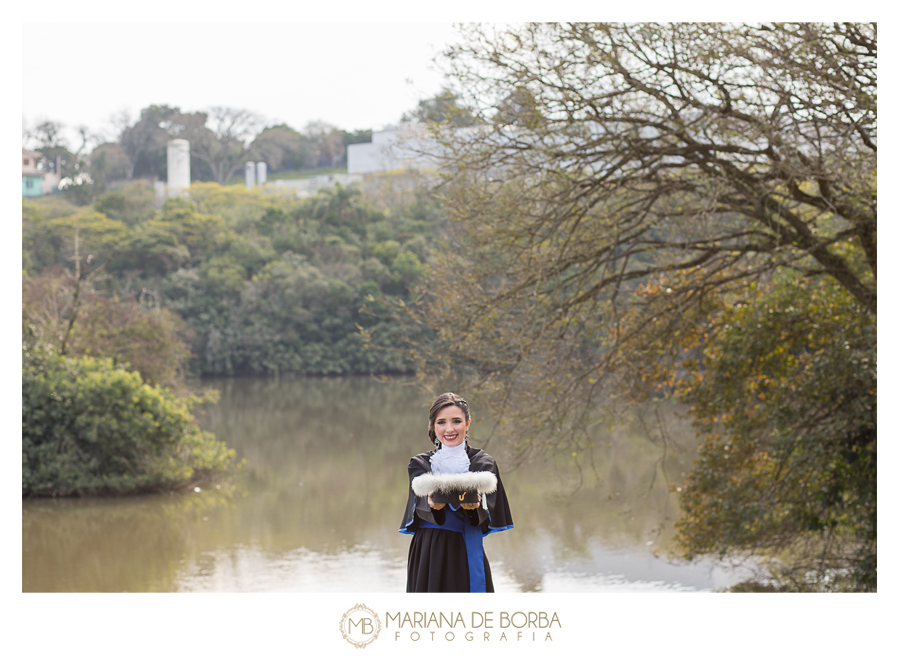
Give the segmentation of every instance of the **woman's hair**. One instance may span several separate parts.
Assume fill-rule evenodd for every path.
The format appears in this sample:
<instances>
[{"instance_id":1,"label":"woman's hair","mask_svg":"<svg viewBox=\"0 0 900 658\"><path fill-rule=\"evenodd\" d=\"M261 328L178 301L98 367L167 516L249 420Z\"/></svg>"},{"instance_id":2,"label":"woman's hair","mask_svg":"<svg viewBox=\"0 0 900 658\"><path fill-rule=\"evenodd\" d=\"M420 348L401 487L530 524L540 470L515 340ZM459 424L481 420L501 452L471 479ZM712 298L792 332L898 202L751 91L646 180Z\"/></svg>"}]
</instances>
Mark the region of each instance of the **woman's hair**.
<instances>
[{"instance_id":1,"label":"woman's hair","mask_svg":"<svg viewBox=\"0 0 900 658\"><path fill-rule=\"evenodd\" d=\"M468 403L461 397L451 392L447 392L437 397L431 407L429 414L428 436L437 447L439 443L434 430L434 423L439 412L444 408L450 406L457 406L463 411L467 422L471 419Z\"/></svg>"}]
</instances>

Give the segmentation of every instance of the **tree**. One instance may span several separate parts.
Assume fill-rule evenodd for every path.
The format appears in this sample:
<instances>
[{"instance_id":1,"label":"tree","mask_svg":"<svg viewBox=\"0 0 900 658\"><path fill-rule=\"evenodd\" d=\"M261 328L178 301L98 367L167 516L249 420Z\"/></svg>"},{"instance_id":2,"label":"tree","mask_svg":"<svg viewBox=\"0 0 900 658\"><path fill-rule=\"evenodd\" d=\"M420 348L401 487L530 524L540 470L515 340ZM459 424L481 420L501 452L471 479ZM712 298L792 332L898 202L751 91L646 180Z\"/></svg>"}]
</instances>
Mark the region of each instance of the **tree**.
<instances>
[{"instance_id":1,"label":"tree","mask_svg":"<svg viewBox=\"0 0 900 658\"><path fill-rule=\"evenodd\" d=\"M382 312L390 299L409 297L409 289L423 275L430 251L432 218L437 214L433 202L404 184L401 194L380 195L380 208L372 205L372 192L341 186L301 199L290 193L262 195L243 186L195 183L186 198L169 198L160 209L154 208L152 189L138 180L98 196L92 208L79 211L59 198L23 201L24 330L26 343L59 348L65 338L66 354L110 357L139 371L144 381L175 386L179 372L188 369L197 374L360 373L411 372L414 365L407 350L400 349L396 339L403 327ZM187 334L191 334L191 361L185 362ZM97 266L108 260L101 276L91 277Z\"/></svg>"},{"instance_id":2,"label":"tree","mask_svg":"<svg viewBox=\"0 0 900 658\"><path fill-rule=\"evenodd\" d=\"M636 248L662 253L681 252L682 258L670 258L664 267L686 269L700 263L711 272L734 259L758 254L771 264L788 248L810 256L808 267L835 277L868 309L874 311L874 284L866 276L875 272L875 26L735 26L689 25L668 26L534 25L492 41L477 27L470 28L470 44L450 51L455 73L479 96L484 116L496 110L485 101L529 96L521 111L543 117L526 121L527 131L506 124L463 144L462 156L491 158L485 164L503 168L510 179L533 174L557 184L549 197L543 185L529 185L529 202L553 201L555 217L576 222L601 201L609 203L623 229L634 223L635 229L621 237L629 249L605 260L611 263L633 258ZM711 221L701 236L649 236L641 227L666 221ZM835 252L834 244L855 240L865 258L861 271ZM615 208L625 187L629 193L628 206ZM498 71L497 77L482 73L475 62ZM614 280L634 278L630 267ZM534 230L545 227L535 219Z\"/></svg>"},{"instance_id":3,"label":"tree","mask_svg":"<svg viewBox=\"0 0 900 658\"><path fill-rule=\"evenodd\" d=\"M794 591L816 589L874 591L877 581L877 508L875 471L877 420L875 321L839 283L827 279L813 280L786 273L768 291L752 290L743 303L727 307L713 330L718 333L697 363L688 364L692 375L680 383L680 396L691 404L697 427L705 438L697 464L682 486L678 552L684 556L727 553L737 550L779 559L771 565L778 587Z\"/></svg>"},{"instance_id":4,"label":"tree","mask_svg":"<svg viewBox=\"0 0 900 658\"><path fill-rule=\"evenodd\" d=\"M283 124L278 126L268 127L258 134L250 146L254 156L266 162L268 167L272 171L277 171L283 169L302 169L309 156L309 148L307 142L301 134L289 126Z\"/></svg>"},{"instance_id":5,"label":"tree","mask_svg":"<svg viewBox=\"0 0 900 658\"><path fill-rule=\"evenodd\" d=\"M132 126L124 128L119 136L119 142L129 159L130 165L127 174L128 180L141 175L164 177L166 172L165 149L169 137L164 126L172 117L181 113L177 107L151 105L141 110L140 119Z\"/></svg>"},{"instance_id":6,"label":"tree","mask_svg":"<svg viewBox=\"0 0 900 658\"><path fill-rule=\"evenodd\" d=\"M197 426L190 411L199 402L212 400L215 396L207 396L205 400L195 396L178 397L167 389L146 384L139 374L113 365L112 360L83 357L71 359L41 350L28 350L23 352L22 479L23 496L125 493L183 489L234 469L236 465L234 451Z\"/></svg>"},{"instance_id":7,"label":"tree","mask_svg":"<svg viewBox=\"0 0 900 658\"><path fill-rule=\"evenodd\" d=\"M127 179L132 171L130 159L121 146L115 143L102 143L95 147L91 153L89 169L92 179L99 183L107 184L117 180Z\"/></svg>"},{"instance_id":8,"label":"tree","mask_svg":"<svg viewBox=\"0 0 900 658\"><path fill-rule=\"evenodd\" d=\"M614 326L638 281L665 281L652 313L680 314L710 290L734 290L782 267L811 276L828 276L839 282L869 313L874 313L876 261L875 56L874 26L774 25L770 26L537 24L490 36L481 26L468 27L468 41L448 51L451 70L486 124L517 95L526 118L517 124L501 123L474 131L447 131L445 139L443 191L460 245L477 251L444 258L443 279L466 322L448 320L469 351L508 330L517 332L518 353L524 358L533 342L552 336L598 335L598 324ZM505 329L476 321L487 317L512 323ZM604 349L605 367L622 351ZM630 336L613 331L617 347L622 347Z\"/></svg>"},{"instance_id":9,"label":"tree","mask_svg":"<svg viewBox=\"0 0 900 658\"><path fill-rule=\"evenodd\" d=\"M416 108L401 117L401 121L415 121L423 123L446 123L458 127L464 127L474 125L477 121L472 112L467 108L460 106L461 97L449 88L443 88L435 97L420 100Z\"/></svg>"},{"instance_id":10,"label":"tree","mask_svg":"<svg viewBox=\"0 0 900 658\"><path fill-rule=\"evenodd\" d=\"M358 130L351 132L341 130L342 140L343 145L345 148L345 157L346 155L346 147L351 144L368 143L372 141L372 129L364 129L362 130Z\"/></svg>"},{"instance_id":11,"label":"tree","mask_svg":"<svg viewBox=\"0 0 900 658\"><path fill-rule=\"evenodd\" d=\"M139 295L129 298L109 297L98 294L88 280L77 281L58 266L23 280L23 344L39 349L46 348L73 356L88 356L112 359L113 363L137 371L145 382L151 385L161 385L177 390L184 389L183 374L189 355L190 333L179 319L167 310L153 305L154 297L145 290Z\"/></svg>"},{"instance_id":12,"label":"tree","mask_svg":"<svg viewBox=\"0 0 900 658\"><path fill-rule=\"evenodd\" d=\"M44 171L57 173L61 176L73 166L75 161L75 155L70 151L62 133L63 125L59 122L46 120L39 123L32 129L27 131L27 138L30 144L42 154L39 163Z\"/></svg>"},{"instance_id":13,"label":"tree","mask_svg":"<svg viewBox=\"0 0 900 658\"><path fill-rule=\"evenodd\" d=\"M336 167L346 160L346 147L344 137L344 133L334 126L322 121L311 121L304 127L304 134L311 144L312 159L307 162L309 167Z\"/></svg>"},{"instance_id":14,"label":"tree","mask_svg":"<svg viewBox=\"0 0 900 658\"><path fill-rule=\"evenodd\" d=\"M142 223L152 218L156 211L154 194L152 186L145 181L133 181L128 183L120 184L116 188L101 195L94 201L94 208L100 213L111 219L123 222L130 226Z\"/></svg>"},{"instance_id":15,"label":"tree","mask_svg":"<svg viewBox=\"0 0 900 658\"><path fill-rule=\"evenodd\" d=\"M523 458L539 449L589 451L594 429L614 403L630 397L678 393L693 360L708 366L729 312L756 291L772 291L779 277L794 272L801 280L839 286L862 315L874 321L876 310L876 100L876 33L874 25L531 24L494 32L478 24L464 28L464 41L446 52L449 71L481 126L443 132L441 190L452 225L424 292L422 321L433 327L439 339L432 352L420 350L423 365L439 378L448 360L479 377L479 385L498 395L498 408L516 416L516 433L510 439ZM844 423L842 441L872 425L869 411ZM824 409L826 382L820 382L804 411ZM693 407L702 432L707 420L715 405ZM707 483L704 491L719 502L733 500ZM827 432L815 429L809 440L828 444ZM797 433L803 426L800 420L776 431ZM868 334L864 349L874 352L874 335ZM860 477L875 478L869 465ZM800 340L792 348L812 349Z\"/></svg>"},{"instance_id":16,"label":"tree","mask_svg":"<svg viewBox=\"0 0 900 658\"><path fill-rule=\"evenodd\" d=\"M250 155L250 144L261 124L260 116L246 110L224 107L213 107L207 112L173 115L169 121L169 137L188 139L191 143L191 155L206 163L210 168L213 180L223 186L236 173L243 168Z\"/></svg>"},{"instance_id":17,"label":"tree","mask_svg":"<svg viewBox=\"0 0 900 658\"><path fill-rule=\"evenodd\" d=\"M32 129L23 130L23 142L42 153L37 166L43 171L55 173L60 176L59 187L65 195L79 205L86 205L101 187L93 184L90 169L90 161L88 154L92 146L100 142L100 137L92 133L84 126L78 126L76 130L80 138L81 142L77 149L73 152L63 134L64 125L59 122L46 120L39 123Z\"/></svg>"}]
</instances>

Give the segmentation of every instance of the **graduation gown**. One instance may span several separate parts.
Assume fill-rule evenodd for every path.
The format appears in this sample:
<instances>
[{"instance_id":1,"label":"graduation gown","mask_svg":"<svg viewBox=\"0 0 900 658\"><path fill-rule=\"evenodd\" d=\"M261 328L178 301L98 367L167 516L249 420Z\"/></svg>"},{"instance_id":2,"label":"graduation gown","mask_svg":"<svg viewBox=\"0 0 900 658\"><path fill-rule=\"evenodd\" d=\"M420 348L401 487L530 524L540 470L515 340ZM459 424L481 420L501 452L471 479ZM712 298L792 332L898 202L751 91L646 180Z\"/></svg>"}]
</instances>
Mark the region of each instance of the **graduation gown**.
<instances>
[{"instance_id":1,"label":"graduation gown","mask_svg":"<svg viewBox=\"0 0 900 658\"><path fill-rule=\"evenodd\" d=\"M489 564L481 543L484 535L512 528L513 524L505 492L496 463L492 456L482 450L467 446L466 450L470 463L469 472L486 471L493 473L497 479L497 490L486 495L487 509L482 505L473 511L447 505L441 510L434 510L428 505L427 498L416 496L411 485L413 478L431 472L430 458L433 451L418 454L411 459L408 467L410 485L407 506L399 532L413 535L409 551L407 575L407 592L447 592L494 591Z\"/></svg>"}]
</instances>

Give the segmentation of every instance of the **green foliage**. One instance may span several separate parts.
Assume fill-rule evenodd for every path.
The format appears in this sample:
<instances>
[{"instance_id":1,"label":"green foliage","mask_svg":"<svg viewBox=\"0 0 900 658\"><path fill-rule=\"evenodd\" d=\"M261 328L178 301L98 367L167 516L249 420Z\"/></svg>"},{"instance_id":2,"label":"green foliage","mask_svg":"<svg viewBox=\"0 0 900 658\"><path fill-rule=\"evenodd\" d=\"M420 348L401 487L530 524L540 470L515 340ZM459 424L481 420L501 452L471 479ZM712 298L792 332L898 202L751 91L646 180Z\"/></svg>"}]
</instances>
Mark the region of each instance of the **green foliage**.
<instances>
[{"instance_id":1,"label":"green foliage","mask_svg":"<svg viewBox=\"0 0 900 658\"><path fill-rule=\"evenodd\" d=\"M93 253L95 261L104 259L118 250L128 236L128 228L125 223L112 219L87 207L72 215L58 216L53 212L44 213L39 210L23 213L23 250L27 252L31 271L38 272L57 264L70 263L76 251L76 228L78 236L78 251L80 258Z\"/></svg>"},{"instance_id":2,"label":"green foliage","mask_svg":"<svg viewBox=\"0 0 900 658\"><path fill-rule=\"evenodd\" d=\"M417 255L411 251L404 251L397 254L391 263L390 268L400 282L405 286L410 286L416 283L421 277L424 271L424 268Z\"/></svg>"},{"instance_id":3,"label":"green foliage","mask_svg":"<svg viewBox=\"0 0 900 658\"><path fill-rule=\"evenodd\" d=\"M80 209L64 197L60 195L49 195L37 198L22 198L23 212L23 220L28 221L33 221L43 219L52 219L75 214Z\"/></svg>"},{"instance_id":4,"label":"green foliage","mask_svg":"<svg viewBox=\"0 0 900 658\"><path fill-rule=\"evenodd\" d=\"M103 353L85 332L111 337L112 326L124 331L126 315L146 329L155 323L175 328L174 312L190 327L193 373L208 375L299 373L311 374L338 373L409 372L415 367L408 353L398 348L404 321L383 312L385 300L405 300L426 272L437 205L430 197L414 194L395 198L392 203L377 208L360 189L337 187L306 199L211 183L193 184L188 198L171 198L158 210L147 208L148 190L136 183L101 195L94 207L67 216L51 218L32 207L23 216L25 260L31 276L53 266L71 267L77 225L80 256L92 253L97 259L113 257L74 329L75 346L82 335L92 347L74 353L105 354L129 361L154 381L170 381L169 374L147 370L149 359ZM138 297L144 306L158 304L163 312L152 317L133 306ZM131 304L128 311L102 299ZM163 349L173 363L180 359ZM133 335L149 336L134 327Z\"/></svg>"},{"instance_id":5,"label":"green foliage","mask_svg":"<svg viewBox=\"0 0 900 658\"><path fill-rule=\"evenodd\" d=\"M96 183L91 179L89 175L78 175L71 179L64 179L60 183L60 189L64 197L76 205L81 206L90 204L98 194L104 191L105 187L103 183Z\"/></svg>"},{"instance_id":6,"label":"green foliage","mask_svg":"<svg viewBox=\"0 0 900 658\"><path fill-rule=\"evenodd\" d=\"M715 338L705 347L705 357L694 365L694 378L682 390L704 439L697 465L687 479L682 496L683 515L678 524L682 553L687 556L742 550L772 556L778 581L795 589L812 588L874 590L876 586L876 438L877 434L876 321L839 283L785 276L772 288L725 308Z\"/></svg>"},{"instance_id":7,"label":"green foliage","mask_svg":"<svg viewBox=\"0 0 900 658\"><path fill-rule=\"evenodd\" d=\"M321 122L311 122L300 132L284 124L265 128L256 136L251 145L252 157L265 161L272 172L288 171L291 178L301 177L308 170L323 169L320 173L332 173L338 168L346 172L346 146L350 144L371 141L371 130L348 132ZM271 179L278 179L277 175Z\"/></svg>"},{"instance_id":8,"label":"green foliage","mask_svg":"<svg viewBox=\"0 0 900 658\"><path fill-rule=\"evenodd\" d=\"M278 171L284 169L299 169L303 167L311 156L309 144L302 134L284 124L266 128L256 136L251 146L256 157L260 158L267 163L268 167L271 171Z\"/></svg>"},{"instance_id":9,"label":"green foliage","mask_svg":"<svg viewBox=\"0 0 900 658\"><path fill-rule=\"evenodd\" d=\"M155 211L154 204L154 193L152 187L144 181L135 181L120 185L113 189L100 195L94 202L94 209L111 219L121 221L131 226L146 221L152 217Z\"/></svg>"},{"instance_id":10,"label":"green foliage","mask_svg":"<svg viewBox=\"0 0 900 658\"><path fill-rule=\"evenodd\" d=\"M112 360L87 357L68 358L41 350L23 351L22 476L23 496L122 493L161 490L189 486L232 468L234 464L234 451L197 427L189 410L202 400L195 396L177 397L169 390L145 384L140 375L113 365Z\"/></svg>"},{"instance_id":11,"label":"green foliage","mask_svg":"<svg viewBox=\"0 0 900 658\"><path fill-rule=\"evenodd\" d=\"M450 89L445 88L433 97L419 101L415 110L405 113L402 118L403 121L416 121L424 123L443 123L458 127L464 127L476 125L478 121L471 110L460 105L461 97Z\"/></svg>"},{"instance_id":12,"label":"green foliage","mask_svg":"<svg viewBox=\"0 0 900 658\"><path fill-rule=\"evenodd\" d=\"M166 146L169 136L163 126L172 118L180 114L179 108L175 107L151 105L141 110L139 120L132 125L124 127L119 136L118 142L130 162L126 177L130 180L134 177L156 177L164 180L167 173Z\"/></svg>"},{"instance_id":13,"label":"green foliage","mask_svg":"<svg viewBox=\"0 0 900 658\"><path fill-rule=\"evenodd\" d=\"M89 171L93 180L105 185L128 178L131 169L128 155L120 145L115 143L103 143L94 148L90 157Z\"/></svg>"}]
</instances>

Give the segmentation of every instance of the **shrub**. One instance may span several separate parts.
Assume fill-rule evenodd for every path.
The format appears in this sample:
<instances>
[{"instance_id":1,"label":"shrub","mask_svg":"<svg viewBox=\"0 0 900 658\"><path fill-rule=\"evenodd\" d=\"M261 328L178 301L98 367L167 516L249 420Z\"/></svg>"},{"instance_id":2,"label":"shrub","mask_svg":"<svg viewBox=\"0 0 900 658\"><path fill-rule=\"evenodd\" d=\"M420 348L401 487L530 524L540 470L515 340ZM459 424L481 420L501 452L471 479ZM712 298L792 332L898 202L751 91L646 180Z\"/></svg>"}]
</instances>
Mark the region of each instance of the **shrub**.
<instances>
[{"instance_id":1,"label":"shrub","mask_svg":"<svg viewBox=\"0 0 900 658\"><path fill-rule=\"evenodd\" d=\"M234 451L197 426L190 412L192 407L203 400L196 396L178 397L169 389L147 385L138 373L114 366L112 360L87 357L69 358L37 350L23 352L22 476L23 496L128 493L168 490L191 486L200 481L207 480L234 467Z\"/></svg>"}]
</instances>

